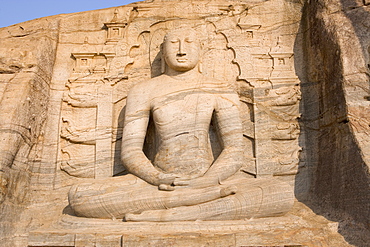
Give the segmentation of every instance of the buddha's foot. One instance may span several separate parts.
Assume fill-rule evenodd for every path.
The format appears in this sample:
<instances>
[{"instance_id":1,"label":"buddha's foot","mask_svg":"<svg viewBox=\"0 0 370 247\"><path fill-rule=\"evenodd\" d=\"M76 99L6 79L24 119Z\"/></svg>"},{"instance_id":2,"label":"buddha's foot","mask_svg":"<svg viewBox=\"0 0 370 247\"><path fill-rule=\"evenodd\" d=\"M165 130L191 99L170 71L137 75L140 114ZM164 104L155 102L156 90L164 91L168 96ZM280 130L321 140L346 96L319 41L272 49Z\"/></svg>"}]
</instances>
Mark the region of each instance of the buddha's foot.
<instances>
[{"instance_id":1,"label":"buddha's foot","mask_svg":"<svg viewBox=\"0 0 370 247\"><path fill-rule=\"evenodd\" d=\"M164 192L165 197L162 200L162 205L165 205L165 208L174 208L184 206L189 206L196 205L207 202L211 201L231 195L236 193L237 187L233 185L229 186L215 186L199 189L194 189L176 190L172 191ZM155 210L161 208L154 208L154 207L147 210Z\"/></svg>"},{"instance_id":2,"label":"buddha's foot","mask_svg":"<svg viewBox=\"0 0 370 247\"><path fill-rule=\"evenodd\" d=\"M158 221L156 222L165 221L185 221L196 220L201 218L201 206L200 208L201 203L190 206L180 206L168 209L156 210L150 210L144 211L139 214L131 214L129 213L125 215L125 220L128 221ZM214 199L204 203L211 203L215 200L221 197L222 198L231 195L235 194L237 191L237 187L233 185L222 188L217 188L218 194Z\"/></svg>"},{"instance_id":3,"label":"buddha's foot","mask_svg":"<svg viewBox=\"0 0 370 247\"><path fill-rule=\"evenodd\" d=\"M145 211L139 214L126 214L125 216L125 220L128 221L150 221L155 222L178 221L184 221L197 220L197 216L198 216L200 212L200 208L196 206L183 206L185 207L180 207L176 208L161 210L151 210Z\"/></svg>"},{"instance_id":4,"label":"buddha's foot","mask_svg":"<svg viewBox=\"0 0 370 247\"><path fill-rule=\"evenodd\" d=\"M239 190L238 189L236 186L232 185L230 186L229 186L225 188L221 189L220 193L221 197L225 197L233 194L237 194L235 193Z\"/></svg>"},{"instance_id":5,"label":"buddha's foot","mask_svg":"<svg viewBox=\"0 0 370 247\"><path fill-rule=\"evenodd\" d=\"M149 217L148 211L145 211L139 214L133 214L129 213L125 215L125 221L161 221L159 220L155 220L151 219L154 217ZM156 210L153 210L149 212L152 212Z\"/></svg>"}]
</instances>

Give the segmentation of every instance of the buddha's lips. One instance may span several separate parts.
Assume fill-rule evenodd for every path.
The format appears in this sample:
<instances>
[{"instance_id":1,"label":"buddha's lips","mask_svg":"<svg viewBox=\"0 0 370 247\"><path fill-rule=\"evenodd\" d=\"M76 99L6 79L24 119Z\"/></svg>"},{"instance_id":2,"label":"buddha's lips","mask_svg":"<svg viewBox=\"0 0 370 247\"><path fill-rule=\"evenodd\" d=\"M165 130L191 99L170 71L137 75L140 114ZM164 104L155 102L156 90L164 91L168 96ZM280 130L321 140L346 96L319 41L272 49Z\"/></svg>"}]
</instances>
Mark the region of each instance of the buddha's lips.
<instances>
[{"instance_id":1,"label":"buddha's lips","mask_svg":"<svg viewBox=\"0 0 370 247\"><path fill-rule=\"evenodd\" d=\"M182 59L177 59L178 62L181 63L187 62L187 59L181 58Z\"/></svg>"}]
</instances>

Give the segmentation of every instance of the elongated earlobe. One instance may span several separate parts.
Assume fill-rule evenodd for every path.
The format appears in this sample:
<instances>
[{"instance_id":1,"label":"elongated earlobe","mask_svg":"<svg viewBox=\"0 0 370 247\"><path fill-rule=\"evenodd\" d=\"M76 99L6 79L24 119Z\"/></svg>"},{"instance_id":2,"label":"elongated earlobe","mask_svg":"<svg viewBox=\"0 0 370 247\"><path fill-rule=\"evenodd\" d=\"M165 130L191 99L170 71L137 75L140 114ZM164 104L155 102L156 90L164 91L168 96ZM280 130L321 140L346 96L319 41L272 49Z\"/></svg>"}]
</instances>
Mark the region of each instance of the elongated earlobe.
<instances>
[{"instance_id":1,"label":"elongated earlobe","mask_svg":"<svg viewBox=\"0 0 370 247\"><path fill-rule=\"evenodd\" d=\"M166 71L166 65L165 60L162 54L161 61L161 72L163 75Z\"/></svg>"},{"instance_id":2,"label":"elongated earlobe","mask_svg":"<svg viewBox=\"0 0 370 247\"><path fill-rule=\"evenodd\" d=\"M203 53L199 61L198 65L198 69L199 73L203 73L203 65L202 58L204 54ZM205 42L200 42L200 51L203 51L204 43Z\"/></svg>"},{"instance_id":3,"label":"elongated earlobe","mask_svg":"<svg viewBox=\"0 0 370 247\"><path fill-rule=\"evenodd\" d=\"M160 55L161 59L161 73L164 74L166 70L166 65L164 56L163 47L163 43L161 46L161 57Z\"/></svg>"}]
</instances>

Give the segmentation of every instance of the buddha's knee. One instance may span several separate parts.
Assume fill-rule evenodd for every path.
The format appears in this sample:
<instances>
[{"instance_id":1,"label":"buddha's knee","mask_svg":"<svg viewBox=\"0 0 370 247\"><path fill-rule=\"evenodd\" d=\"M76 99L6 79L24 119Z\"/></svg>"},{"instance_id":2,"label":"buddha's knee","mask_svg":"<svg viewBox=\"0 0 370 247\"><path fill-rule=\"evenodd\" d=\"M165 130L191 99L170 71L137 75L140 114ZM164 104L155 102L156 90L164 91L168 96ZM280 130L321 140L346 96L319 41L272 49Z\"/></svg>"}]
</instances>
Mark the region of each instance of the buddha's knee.
<instances>
[{"instance_id":1,"label":"buddha's knee","mask_svg":"<svg viewBox=\"0 0 370 247\"><path fill-rule=\"evenodd\" d=\"M95 179L94 181L87 183L83 183L72 186L68 194L69 205L77 216L93 218L113 218L111 217L119 218L129 211L133 211L131 201L132 191L140 191L142 186L147 190L144 183L139 181L135 176L131 176L120 177L101 180Z\"/></svg>"},{"instance_id":2,"label":"buddha's knee","mask_svg":"<svg viewBox=\"0 0 370 247\"><path fill-rule=\"evenodd\" d=\"M101 191L91 189L90 186L92 184L78 184L72 186L68 194L68 198L69 204L72 209L77 216L94 218L109 218L109 214L103 213L105 211L100 207L99 198L101 195Z\"/></svg>"},{"instance_id":3,"label":"buddha's knee","mask_svg":"<svg viewBox=\"0 0 370 247\"><path fill-rule=\"evenodd\" d=\"M258 197L259 205L258 211L256 212L255 217L267 217L284 215L286 213L290 211L293 206L294 202L294 192L293 187L289 184L285 182L275 179L267 179L269 180L264 179L258 182L254 185L254 189L256 197Z\"/></svg>"},{"instance_id":4,"label":"buddha's knee","mask_svg":"<svg viewBox=\"0 0 370 247\"><path fill-rule=\"evenodd\" d=\"M85 197L83 193L80 192L79 187L82 185L78 184L77 185L73 185L69 191L68 195L68 199L70 207L73 209L74 213L78 216L83 216L86 214L84 213L86 210L86 204L90 203L89 202L88 198Z\"/></svg>"}]
</instances>

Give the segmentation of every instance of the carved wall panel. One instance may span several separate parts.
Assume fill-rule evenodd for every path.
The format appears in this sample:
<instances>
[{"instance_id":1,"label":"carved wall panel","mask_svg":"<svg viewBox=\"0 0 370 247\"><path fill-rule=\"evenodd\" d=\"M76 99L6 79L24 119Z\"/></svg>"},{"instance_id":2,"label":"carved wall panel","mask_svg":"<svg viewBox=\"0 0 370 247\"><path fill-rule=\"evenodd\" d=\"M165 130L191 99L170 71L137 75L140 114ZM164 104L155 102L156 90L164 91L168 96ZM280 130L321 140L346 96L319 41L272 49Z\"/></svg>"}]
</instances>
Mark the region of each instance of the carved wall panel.
<instances>
[{"instance_id":1,"label":"carved wall panel","mask_svg":"<svg viewBox=\"0 0 370 247\"><path fill-rule=\"evenodd\" d=\"M111 148L112 144L112 112L113 108L112 95L112 85L107 81L85 77L84 79L71 80L65 86L69 89L65 92L62 113L62 122L61 137L65 143L62 147L62 153L68 154L68 160L62 163L62 170L65 170L68 174L79 177L105 177L112 176L112 152ZM83 169L81 163L85 163L87 158L89 161L89 169ZM81 170L88 170L87 174L82 174ZM73 162L68 161L73 157ZM65 167L72 167L69 170Z\"/></svg>"},{"instance_id":2,"label":"carved wall panel","mask_svg":"<svg viewBox=\"0 0 370 247\"><path fill-rule=\"evenodd\" d=\"M95 172L94 170L95 142L96 144L95 135L96 107L96 103L85 98L85 102L70 98L66 96L63 106L64 110L62 119L61 136L62 140L61 145L62 158L61 169L73 176L90 177L94 177Z\"/></svg>"}]
</instances>

